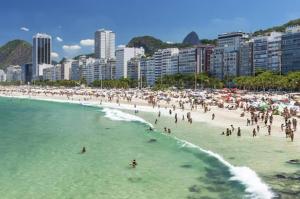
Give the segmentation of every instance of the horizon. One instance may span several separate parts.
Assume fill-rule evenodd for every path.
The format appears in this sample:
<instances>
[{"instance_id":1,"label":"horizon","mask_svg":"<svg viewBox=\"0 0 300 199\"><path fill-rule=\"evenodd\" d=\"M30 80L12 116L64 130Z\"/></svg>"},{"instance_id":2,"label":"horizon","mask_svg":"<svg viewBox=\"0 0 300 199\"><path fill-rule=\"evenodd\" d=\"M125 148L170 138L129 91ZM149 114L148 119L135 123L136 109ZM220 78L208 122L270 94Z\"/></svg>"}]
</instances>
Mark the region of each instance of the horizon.
<instances>
[{"instance_id":1,"label":"horizon","mask_svg":"<svg viewBox=\"0 0 300 199\"><path fill-rule=\"evenodd\" d=\"M116 34L116 45L126 45L133 37L142 36L152 36L166 42L180 43L186 35L192 31L196 32L200 39L216 39L217 35L226 32L236 31L251 32L283 24L289 21L300 17L300 12L296 9L300 2L293 0L288 0L283 3L279 0L272 0L272 5L267 1L262 2L255 0L246 6L241 6L239 0L232 0L224 2L220 2L216 0L210 1L205 0L201 1L190 0L183 2L178 0L160 2L157 0L131 0L130 3L119 0L110 1L102 0L98 1L94 0L83 1L79 0L71 4L67 1L61 2L57 0L50 1L46 0L52 5L57 5L54 10L52 6L46 7L42 7L33 0L25 1L12 0L3 4L0 9L2 18L10 18L10 22L2 21L0 23L3 30L0 39L0 46L14 39L20 39L32 43L32 37L38 33L45 33L52 36L53 51L57 56L52 59L58 61L64 57L71 58L77 55L92 53L94 48L93 44L94 34L95 31L102 28L114 31Z\"/></svg>"}]
</instances>

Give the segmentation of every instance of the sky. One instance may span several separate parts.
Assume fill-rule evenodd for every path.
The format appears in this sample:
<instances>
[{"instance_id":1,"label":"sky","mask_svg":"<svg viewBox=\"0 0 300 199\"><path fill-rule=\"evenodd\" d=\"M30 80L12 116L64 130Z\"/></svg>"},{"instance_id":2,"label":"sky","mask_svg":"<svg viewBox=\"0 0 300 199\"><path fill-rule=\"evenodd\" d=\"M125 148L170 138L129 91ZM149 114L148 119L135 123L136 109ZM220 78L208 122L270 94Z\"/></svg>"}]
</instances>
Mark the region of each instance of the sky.
<instances>
[{"instance_id":1,"label":"sky","mask_svg":"<svg viewBox=\"0 0 300 199\"><path fill-rule=\"evenodd\" d=\"M38 32L50 34L53 39L53 58L59 60L65 57L71 58L75 55L89 53L93 52L93 42L94 32L98 29L103 28L113 30L116 34L116 44L119 45L129 43L130 39L136 36L150 35L167 42L181 42L186 35L192 31L196 31L201 39L207 38L211 39L216 38L218 34L233 31L239 31L252 32L256 30L283 24L292 19L300 18L300 0L182 0L1 0L0 7L0 46L13 39L22 39L32 43L32 36Z\"/></svg>"}]
</instances>

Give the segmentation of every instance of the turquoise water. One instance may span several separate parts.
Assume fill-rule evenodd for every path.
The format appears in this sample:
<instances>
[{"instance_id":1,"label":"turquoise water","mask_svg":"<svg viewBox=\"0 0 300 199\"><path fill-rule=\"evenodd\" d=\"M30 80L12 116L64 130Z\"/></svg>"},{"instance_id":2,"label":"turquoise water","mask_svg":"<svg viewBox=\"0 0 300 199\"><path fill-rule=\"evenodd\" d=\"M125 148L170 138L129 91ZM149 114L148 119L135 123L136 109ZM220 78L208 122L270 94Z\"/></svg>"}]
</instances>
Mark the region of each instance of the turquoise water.
<instances>
[{"instance_id":1,"label":"turquoise water","mask_svg":"<svg viewBox=\"0 0 300 199\"><path fill-rule=\"evenodd\" d=\"M116 121L106 117L104 112L99 108L77 105L15 99L0 98L0 198L66 198L141 199L173 199L182 198L191 199L226 198L230 199L254 197L239 180L229 180L233 176L228 167L214 157L210 156L196 148L185 146L180 142L171 137L165 136L158 132L149 132L147 125L140 122ZM136 169L132 169L129 165L132 159L137 159L138 165ZM79 154L83 146L88 150L85 154Z\"/></svg>"}]
</instances>

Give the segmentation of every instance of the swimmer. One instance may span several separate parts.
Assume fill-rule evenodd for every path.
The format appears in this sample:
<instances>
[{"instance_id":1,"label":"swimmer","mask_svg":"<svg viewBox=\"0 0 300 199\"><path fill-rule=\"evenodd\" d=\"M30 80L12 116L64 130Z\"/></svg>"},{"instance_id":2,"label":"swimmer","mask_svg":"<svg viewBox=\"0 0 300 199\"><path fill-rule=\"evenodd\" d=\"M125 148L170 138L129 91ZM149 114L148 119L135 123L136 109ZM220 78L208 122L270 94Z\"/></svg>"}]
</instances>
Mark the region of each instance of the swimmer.
<instances>
[{"instance_id":1,"label":"swimmer","mask_svg":"<svg viewBox=\"0 0 300 199\"><path fill-rule=\"evenodd\" d=\"M137 164L138 165L135 159L131 161L133 162L129 165L133 168L136 168Z\"/></svg>"},{"instance_id":2,"label":"swimmer","mask_svg":"<svg viewBox=\"0 0 300 199\"><path fill-rule=\"evenodd\" d=\"M81 153L82 154L86 152L86 148L84 147L83 146Z\"/></svg>"}]
</instances>

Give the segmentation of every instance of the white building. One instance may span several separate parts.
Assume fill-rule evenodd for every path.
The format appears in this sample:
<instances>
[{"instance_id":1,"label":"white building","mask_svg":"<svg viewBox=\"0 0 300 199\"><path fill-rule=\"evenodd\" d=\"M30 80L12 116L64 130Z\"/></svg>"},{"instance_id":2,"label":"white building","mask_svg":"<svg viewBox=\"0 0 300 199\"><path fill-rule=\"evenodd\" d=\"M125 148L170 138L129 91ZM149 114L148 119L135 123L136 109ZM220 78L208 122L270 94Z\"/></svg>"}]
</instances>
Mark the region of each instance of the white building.
<instances>
[{"instance_id":1,"label":"white building","mask_svg":"<svg viewBox=\"0 0 300 199\"><path fill-rule=\"evenodd\" d=\"M47 80L54 81L61 80L62 73L61 75L62 68L62 65L60 64L58 64L54 66L50 65L50 66L43 69L43 80Z\"/></svg>"},{"instance_id":2,"label":"white building","mask_svg":"<svg viewBox=\"0 0 300 199\"><path fill-rule=\"evenodd\" d=\"M6 80L6 73L2 70L0 70L0 82L5 82Z\"/></svg>"},{"instance_id":3,"label":"white building","mask_svg":"<svg viewBox=\"0 0 300 199\"><path fill-rule=\"evenodd\" d=\"M50 64L38 64L37 69L38 67L38 76L35 76L38 78L43 77L43 73L44 69L49 68L54 66Z\"/></svg>"},{"instance_id":4,"label":"white building","mask_svg":"<svg viewBox=\"0 0 300 199\"><path fill-rule=\"evenodd\" d=\"M7 67L6 72L6 81L11 82L17 81L21 81L21 66L17 65L15 66L11 66Z\"/></svg>"},{"instance_id":5,"label":"white building","mask_svg":"<svg viewBox=\"0 0 300 199\"><path fill-rule=\"evenodd\" d=\"M295 25L297 26L290 26L286 28L285 32L288 33L299 33L300 31L300 25Z\"/></svg>"},{"instance_id":6,"label":"white building","mask_svg":"<svg viewBox=\"0 0 300 199\"><path fill-rule=\"evenodd\" d=\"M40 77L38 76L43 76L42 74L43 68L38 67L40 66L38 65L49 64L47 65L51 64L51 56L52 44L52 40L51 36L48 35L43 33L39 33L34 36L33 37L32 59L32 63L33 67L32 73L33 79L37 79Z\"/></svg>"},{"instance_id":7,"label":"white building","mask_svg":"<svg viewBox=\"0 0 300 199\"><path fill-rule=\"evenodd\" d=\"M178 59L179 49L177 48L169 48L165 49L160 49L154 53L155 67L155 73L156 79L162 77L166 75L170 75L177 74L178 72Z\"/></svg>"},{"instance_id":8,"label":"white building","mask_svg":"<svg viewBox=\"0 0 300 199\"><path fill-rule=\"evenodd\" d=\"M123 46L118 46L117 50L116 51L116 79L125 78L127 78L127 62L132 58L136 57L140 57L144 55L144 50L141 46L141 48L136 48L126 47L122 45Z\"/></svg>"},{"instance_id":9,"label":"white building","mask_svg":"<svg viewBox=\"0 0 300 199\"><path fill-rule=\"evenodd\" d=\"M62 66L61 77L62 75L61 79L64 80L70 80L71 78L71 73L72 73L71 69L72 67L72 63L76 60L68 59L63 62L61 68Z\"/></svg>"},{"instance_id":10,"label":"white building","mask_svg":"<svg viewBox=\"0 0 300 199\"><path fill-rule=\"evenodd\" d=\"M115 58L115 33L110 30L100 29L95 32L95 57L98 59L108 59Z\"/></svg>"},{"instance_id":11,"label":"white building","mask_svg":"<svg viewBox=\"0 0 300 199\"><path fill-rule=\"evenodd\" d=\"M96 64L97 67L97 63L95 64L96 61L96 59L92 58L87 58L83 63L82 61L82 65L80 67L81 73L80 71L81 78L85 79L88 84L92 83L95 79L95 66Z\"/></svg>"}]
</instances>

